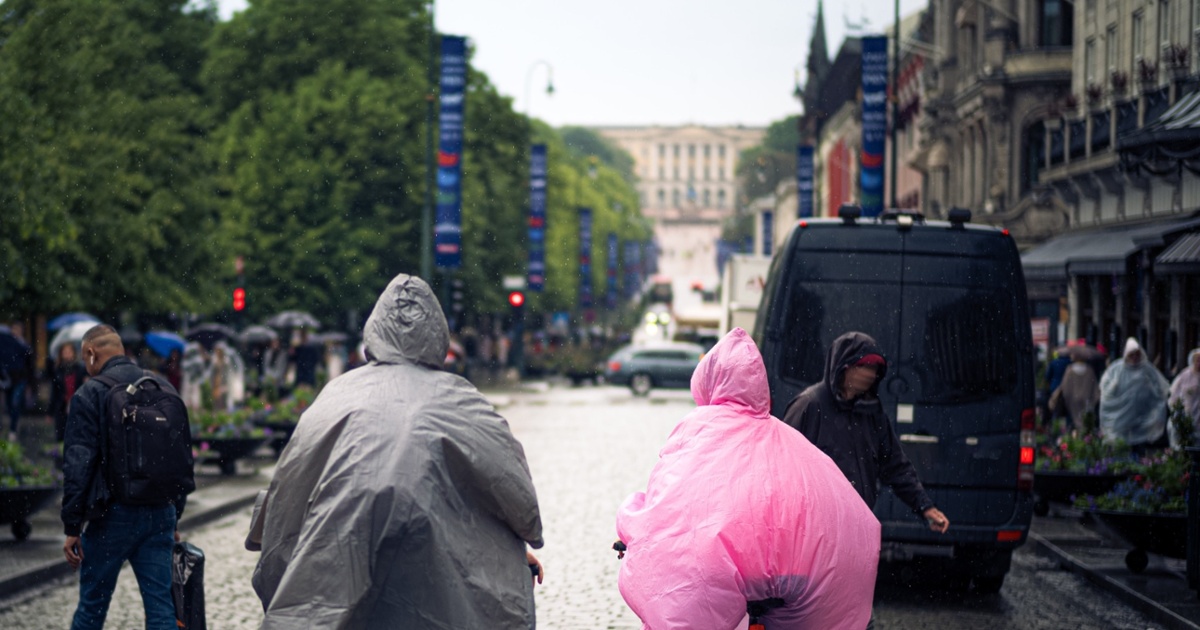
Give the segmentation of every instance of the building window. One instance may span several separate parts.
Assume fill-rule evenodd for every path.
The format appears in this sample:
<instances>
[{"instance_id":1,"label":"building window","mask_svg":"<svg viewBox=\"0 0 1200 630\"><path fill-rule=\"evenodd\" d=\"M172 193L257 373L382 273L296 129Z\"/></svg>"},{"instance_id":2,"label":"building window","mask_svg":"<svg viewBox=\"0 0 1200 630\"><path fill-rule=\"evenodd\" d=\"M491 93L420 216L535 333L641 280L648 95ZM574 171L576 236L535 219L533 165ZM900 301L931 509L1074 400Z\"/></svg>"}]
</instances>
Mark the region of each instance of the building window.
<instances>
[{"instance_id":1,"label":"building window","mask_svg":"<svg viewBox=\"0 0 1200 630\"><path fill-rule=\"evenodd\" d=\"M726 191L723 189L719 189L717 195L717 202L718 208L725 208L726 202Z\"/></svg>"},{"instance_id":2,"label":"building window","mask_svg":"<svg viewBox=\"0 0 1200 630\"><path fill-rule=\"evenodd\" d=\"M1095 64L1096 60L1095 53L1095 38L1088 38L1085 43L1084 58L1084 79L1085 85L1096 82Z\"/></svg>"},{"instance_id":3,"label":"building window","mask_svg":"<svg viewBox=\"0 0 1200 630\"><path fill-rule=\"evenodd\" d=\"M1096 16L1096 0L1085 0L1085 19L1089 24L1095 22Z\"/></svg>"},{"instance_id":4,"label":"building window","mask_svg":"<svg viewBox=\"0 0 1200 630\"><path fill-rule=\"evenodd\" d=\"M659 166L658 171L658 179L661 180L665 179L665 167L661 166Z\"/></svg>"},{"instance_id":5,"label":"building window","mask_svg":"<svg viewBox=\"0 0 1200 630\"><path fill-rule=\"evenodd\" d=\"M1141 9L1133 13L1131 30L1132 38L1132 52L1135 62L1138 58L1142 58L1145 54L1144 27L1144 13Z\"/></svg>"},{"instance_id":6,"label":"building window","mask_svg":"<svg viewBox=\"0 0 1200 630\"><path fill-rule=\"evenodd\" d=\"M694 167L689 166L688 171L688 181L694 181L695 178L694 173Z\"/></svg>"},{"instance_id":7,"label":"building window","mask_svg":"<svg viewBox=\"0 0 1200 630\"><path fill-rule=\"evenodd\" d=\"M721 166L718 170L718 180L721 181L725 181L725 170L723 166Z\"/></svg>"},{"instance_id":8,"label":"building window","mask_svg":"<svg viewBox=\"0 0 1200 630\"><path fill-rule=\"evenodd\" d=\"M706 188L703 192L703 207L707 208L711 207L711 191Z\"/></svg>"},{"instance_id":9,"label":"building window","mask_svg":"<svg viewBox=\"0 0 1200 630\"><path fill-rule=\"evenodd\" d=\"M1105 42L1107 59L1107 70L1111 72L1117 69L1120 60L1119 49L1119 43L1116 24L1113 24L1107 27Z\"/></svg>"},{"instance_id":10,"label":"building window","mask_svg":"<svg viewBox=\"0 0 1200 630\"><path fill-rule=\"evenodd\" d=\"M1193 30L1200 29L1200 0L1192 0L1192 24Z\"/></svg>"},{"instance_id":11,"label":"building window","mask_svg":"<svg viewBox=\"0 0 1200 630\"><path fill-rule=\"evenodd\" d=\"M672 204L675 208L680 206L680 201L681 197L680 190L677 188L672 191Z\"/></svg>"},{"instance_id":12,"label":"building window","mask_svg":"<svg viewBox=\"0 0 1200 630\"><path fill-rule=\"evenodd\" d=\"M709 158L711 154L711 146L707 144L703 146L703 154L705 158Z\"/></svg>"},{"instance_id":13,"label":"building window","mask_svg":"<svg viewBox=\"0 0 1200 630\"><path fill-rule=\"evenodd\" d=\"M718 157L723 159L725 157L726 153L726 149L725 145L719 145L718 148Z\"/></svg>"},{"instance_id":14,"label":"building window","mask_svg":"<svg viewBox=\"0 0 1200 630\"><path fill-rule=\"evenodd\" d=\"M678 159L680 156L680 145L676 144L674 145L673 146L673 153L675 158Z\"/></svg>"},{"instance_id":15,"label":"building window","mask_svg":"<svg viewBox=\"0 0 1200 630\"><path fill-rule=\"evenodd\" d=\"M659 144L658 147L658 154L660 158L665 158L666 153L666 149L665 144Z\"/></svg>"},{"instance_id":16,"label":"building window","mask_svg":"<svg viewBox=\"0 0 1200 630\"><path fill-rule=\"evenodd\" d=\"M666 207L666 195L664 189L660 188L657 191L657 199L659 207Z\"/></svg>"},{"instance_id":17,"label":"building window","mask_svg":"<svg viewBox=\"0 0 1200 630\"><path fill-rule=\"evenodd\" d=\"M690 144L689 146L688 144L688 155L690 158L694 158L696 154L695 146L694 144Z\"/></svg>"},{"instance_id":18,"label":"building window","mask_svg":"<svg viewBox=\"0 0 1200 630\"><path fill-rule=\"evenodd\" d=\"M704 168L704 179L705 181L709 181L711 179L710 174L711 176L711 168L706 165Z\"/></svg>"},{"instance_id":19,"label":"building window","mask_svg":"<svg viewBox=\"0 0 1200 630\"><path fill-rule=\"evenodd\" d=\"M1042 46L1052 47L1057 46L1072 46L1073 34L1073 4L1065 0L1041 0L1039 12L1040 32L1040 42Z\"/></svg>"}]
</instances>

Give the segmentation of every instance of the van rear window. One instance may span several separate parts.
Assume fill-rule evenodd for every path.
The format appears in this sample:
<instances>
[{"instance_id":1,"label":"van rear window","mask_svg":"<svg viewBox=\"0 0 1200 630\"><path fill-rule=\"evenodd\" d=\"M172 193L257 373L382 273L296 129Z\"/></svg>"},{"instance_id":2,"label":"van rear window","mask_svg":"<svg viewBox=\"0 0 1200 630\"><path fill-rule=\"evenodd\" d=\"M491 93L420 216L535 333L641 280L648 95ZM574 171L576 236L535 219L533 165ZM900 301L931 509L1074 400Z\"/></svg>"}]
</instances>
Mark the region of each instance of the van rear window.
<instances>
[{"instance_id":1,"label":"van rear window","mask_svg":"<svg viewBox=\"0 0 1200 630\"><path fill-rule=\"evenodd\" d=\"M853 329L874 336L892 363L902 362L920 381L912 384L920 402L948 402L1011 393L1016 389L1018 374L1014 367L1019 358L1013 294L1004 291L956 286L907 285L902 302L900 286L893 284L807 282L791 288L791 298L780 325L781 353L780 376L798 385L806 385L822 380L827 350L836 336Z\"/></svg>"}]
</instances>

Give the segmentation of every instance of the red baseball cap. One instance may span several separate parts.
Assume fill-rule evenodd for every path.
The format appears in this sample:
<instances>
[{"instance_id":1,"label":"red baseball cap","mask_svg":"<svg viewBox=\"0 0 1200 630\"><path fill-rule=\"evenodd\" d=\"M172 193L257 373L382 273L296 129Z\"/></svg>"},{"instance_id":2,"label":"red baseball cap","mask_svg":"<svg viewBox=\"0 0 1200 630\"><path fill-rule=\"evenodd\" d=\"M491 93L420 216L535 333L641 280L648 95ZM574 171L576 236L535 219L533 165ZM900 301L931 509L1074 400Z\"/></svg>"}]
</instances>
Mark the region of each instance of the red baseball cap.
<instances>
[{"instance_id":1,"label":"red baseball cap","mask_svg":"<svg viewBox=\"0 0 1200 630\"><path fill-rule=\"evenodd\" d=\"M882 366L887 364L885 360L880 354L867 354L854 363L855 366L866 366L870 365L875 366Z\"/></svg>"}]
</instances>

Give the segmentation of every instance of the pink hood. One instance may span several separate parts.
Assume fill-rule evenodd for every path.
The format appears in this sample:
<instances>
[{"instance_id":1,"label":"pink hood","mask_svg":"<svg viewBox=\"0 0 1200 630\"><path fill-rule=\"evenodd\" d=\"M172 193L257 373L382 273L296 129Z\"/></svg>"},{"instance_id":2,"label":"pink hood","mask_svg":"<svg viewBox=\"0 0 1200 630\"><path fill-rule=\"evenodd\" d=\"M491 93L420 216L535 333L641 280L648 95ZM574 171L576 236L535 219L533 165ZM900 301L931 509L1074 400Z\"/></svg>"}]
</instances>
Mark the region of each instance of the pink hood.
<instances>
[{"instance_id":1,"label":"pink hood","mask_svg":"<svg viewBox=\"0 0 1200 630\"><path fill-rule=\"evenodd\" d=\"M787 604L767 618L782 627L863 628L869 619L880 543L878 522L834 463L797 431L769 415L769 388L760 353L744 329L731 330L703 359L692 377L691 390L698 407L680 421L662 449L645 491L630 495L617 514L617 533L629 548L619 576L620 591L628 604L650 629L733 629L745 617L746 601L780 597Z\"/></svg>"}]
</instances>

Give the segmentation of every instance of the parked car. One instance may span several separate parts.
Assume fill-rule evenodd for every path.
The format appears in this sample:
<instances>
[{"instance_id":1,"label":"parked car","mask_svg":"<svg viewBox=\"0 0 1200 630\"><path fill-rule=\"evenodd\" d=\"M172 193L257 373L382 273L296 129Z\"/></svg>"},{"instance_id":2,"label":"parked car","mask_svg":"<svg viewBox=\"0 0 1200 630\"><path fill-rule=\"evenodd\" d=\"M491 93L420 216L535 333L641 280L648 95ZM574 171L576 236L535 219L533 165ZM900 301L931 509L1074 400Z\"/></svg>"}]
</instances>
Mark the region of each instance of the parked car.
<instances>
[{"instance_id":1,"label":"parked car","mask_svg":"<svg viewBox=\"0 0 1200 630\"><path fill-rule=\"evenodd\" d=\"M605 365L605 380L612 384L629 386L635 395L646 396L654 388L688 388L694 371L705 352L703 347L693 343L665 342L646 345L631 345L622 348L609 357Z\"/></svg>"},{"instance_id":2,"label":"parked car","mask_svg":"<svg viewBox=\"0 0 1200 630\"><path fill-rule=\"evenodd\" d=\"M922 555L952 557L949 573L974 582L977 591L997 592L1010 566L1012 550L1025 541L1033 513L1034 352L1024 277L1016 244L1004 230L969 224L970 211L953 209L949 221L926 221L918 214L889 212L877 219L857 219L858 208L843 208L842 219L800 220L774 258L759 307L754 338L761 348L770 383L773 415L782 418L790 401L807 386L822 379L827 350L834 338L852 329L874 336L890 363L878 394L906 452L932 499L954 524L945 535L934 532L888 489L884 489L874 510L882 525L884 559L908 559Z\"/></svg>"}]
</instances>

